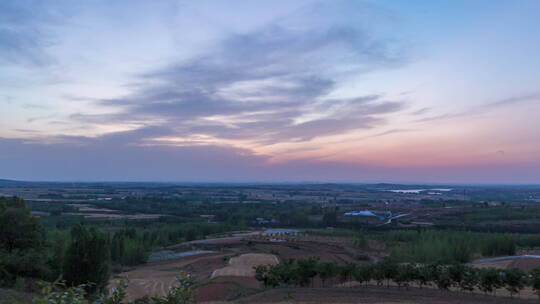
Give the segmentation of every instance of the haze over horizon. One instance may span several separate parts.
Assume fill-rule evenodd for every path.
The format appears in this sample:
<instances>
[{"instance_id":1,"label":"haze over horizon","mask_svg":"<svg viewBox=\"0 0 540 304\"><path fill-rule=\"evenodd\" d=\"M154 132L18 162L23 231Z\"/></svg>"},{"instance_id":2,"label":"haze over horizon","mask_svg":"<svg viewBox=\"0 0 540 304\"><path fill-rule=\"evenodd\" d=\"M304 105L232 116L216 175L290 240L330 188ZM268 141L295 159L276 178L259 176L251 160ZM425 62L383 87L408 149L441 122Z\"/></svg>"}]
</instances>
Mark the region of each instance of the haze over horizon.
<instances>
[{"instance_id":1,"label":"haze over horizon","mask_svg":"<svg viewBox=\"0 0 540 304\"><path fill-rule=\"evenodd\" d=\"M157 181L244 182L314 181L353 182L540 184L540 112L540 0L421 1L370 0L362 1L138 1L57 1L7 0L0 3L0 179L63 181Z\"/></svg>"}]
</instances>

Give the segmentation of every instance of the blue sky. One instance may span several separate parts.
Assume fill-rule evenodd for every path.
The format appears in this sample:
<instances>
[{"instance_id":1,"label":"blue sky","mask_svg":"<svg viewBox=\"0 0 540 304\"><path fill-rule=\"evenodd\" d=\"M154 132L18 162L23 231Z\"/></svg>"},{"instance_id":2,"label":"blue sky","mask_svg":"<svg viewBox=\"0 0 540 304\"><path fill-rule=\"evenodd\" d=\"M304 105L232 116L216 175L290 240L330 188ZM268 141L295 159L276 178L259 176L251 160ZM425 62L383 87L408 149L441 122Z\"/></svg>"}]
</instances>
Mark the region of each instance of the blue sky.
<instances>
[{"instance_id":1,"label":"blue sky","mask_svg":"<svg viewBox=\"0 0 540 304\"><path fill-rule=\"evenodd\" d=\"M265 181L358 181L494 183L537 183L540 179L540 101L540 34L540 2L532 0L448 1L307 1L6 1L0 2L0 167L4 178L40 180Z\"/></svg>"}]
</instances>

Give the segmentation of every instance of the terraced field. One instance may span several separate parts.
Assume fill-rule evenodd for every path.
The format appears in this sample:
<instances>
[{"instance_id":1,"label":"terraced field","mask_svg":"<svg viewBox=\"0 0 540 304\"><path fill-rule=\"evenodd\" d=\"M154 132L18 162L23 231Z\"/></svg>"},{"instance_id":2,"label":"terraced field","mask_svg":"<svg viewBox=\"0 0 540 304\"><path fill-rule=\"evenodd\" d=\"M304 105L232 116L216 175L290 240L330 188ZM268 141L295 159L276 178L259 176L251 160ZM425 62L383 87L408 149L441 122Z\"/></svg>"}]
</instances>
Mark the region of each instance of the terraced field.
<instances>
[{"instance_id":1,"label":"terraced field","mask_svg":"<svg viewBox=\"0 0 540 304\"><path fill-rule=\"evenodd\" d=\"M255 273L254 267L261 265L275 265L279 263L278 258L274 255L270 254L254 253L250 253L246 254L243 254L237 257L234 257L229 260L229 265L223 268L215 270L212 275L212 278L223 276L232 276L253 277Z\"/></svg>"},{"instance_id":2,"label":"terraced field","mask_svg":"<svg viewBox=\"0 0 540 304\"><path fill-rule=\"evenodd\" d=\"M111 281L110 287L116 286L120 280L127 280L129 285L127 291L129 300L131 300L148 295L164 295L176 282L175 278L182 270L191 273L197 281L202 281L210 278L213 271L218 268L226 266L226 264L223 258L229 254L217 253L211 254L204 254L176 259L149 263L133 270L119 274Z\"/></svg>"}]
</instances>

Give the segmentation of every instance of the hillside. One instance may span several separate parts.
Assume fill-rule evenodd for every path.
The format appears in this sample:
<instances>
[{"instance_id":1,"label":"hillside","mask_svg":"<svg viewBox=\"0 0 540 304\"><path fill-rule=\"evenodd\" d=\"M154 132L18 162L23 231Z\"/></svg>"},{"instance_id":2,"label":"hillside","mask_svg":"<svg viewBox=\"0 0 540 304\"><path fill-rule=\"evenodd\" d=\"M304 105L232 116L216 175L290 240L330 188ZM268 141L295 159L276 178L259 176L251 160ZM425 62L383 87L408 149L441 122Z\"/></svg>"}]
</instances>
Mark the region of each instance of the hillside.
<instances>
[{"instance_id":1,"label":"hillside","mask_svg":"<svg viewBox=\"0 0 540 304\"><path fill-rule=\"evenodd\" d=\"M4 179L0 179L0 187L10 187L20 185L24 183L26 182L24 182L14 180Z\"/></svg>"}]
</instances>

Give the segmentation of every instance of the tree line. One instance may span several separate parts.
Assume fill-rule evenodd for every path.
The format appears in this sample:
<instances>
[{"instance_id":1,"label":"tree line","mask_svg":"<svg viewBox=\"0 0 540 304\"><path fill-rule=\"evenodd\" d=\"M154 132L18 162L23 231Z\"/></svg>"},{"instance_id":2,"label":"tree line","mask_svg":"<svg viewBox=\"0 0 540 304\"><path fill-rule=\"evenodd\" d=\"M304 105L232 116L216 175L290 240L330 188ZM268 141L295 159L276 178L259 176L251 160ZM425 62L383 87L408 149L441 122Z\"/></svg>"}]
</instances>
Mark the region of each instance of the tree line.
<instances>
[{"instance_id":1,"label":"tree line","mask_svg":"<svg viewBox=\"0 0 540 304\"><path fill-rule=\"evenodd\" d=\"M120 271L124 265L130 266L145 263L151 250L164 246L202 238L209 234L219 233L232 230L233 226L210 223L143 223L143 227L121 228L106 232L90 225L75 224L69 230L47 229L41 224L40 219L31 215L31 210L21 198L0 198L0 287L9 287L29 281L41 280L52 282L61 277L68 287L86 284L86 292L93 294L103 291L113 270Z\"/></svg>"},{"instance_id":2,"label":"tree line","mask_svg":"<svg viewBox=\"0 0 540 304\"><path fill-rule=\"evenodd\" d=\"M470 262L474 254L479 253L486 256L514 255L516 252L519 236L506 234L482 233L476 233L465 231L439 230L420 230L418 231L391 231L378 236L377 239L382 241L394 248L391 253L392 258L401 262L426 263L430 263L439 262L447 264L452 263L465 263Z\"/></svg>"},{"instance_id":3,"label":"tree line","mask_svg":"<svg viewBox=\"0 0 540 304\"><path fill-rule=\"evenodd\" d=\"M317 258L295 260L291 259L275 265L260 265L255 268L255 278L263 283L265 287L308 287L313 285L316 278L320 279L324 288L329 281L338 279L340 283L354 282L366 286L372 282L379 286L385 285L389 288L391 281L399 287L407 288L413 284L421 288L427 286L434 286L442 290L448 290L452 288L471 292L475 290L479 290L487 294L495 294L498 289L504 288L513 296L529 285L540 296L540 267L527 273L517 268L509 269L483 268L475 268L459 263L449 265L438 263L426 264L398 263L389 258L376 263L361 264L349 263L340 264L333 262L321 261Z\"/></svg>"}]
</instances>

